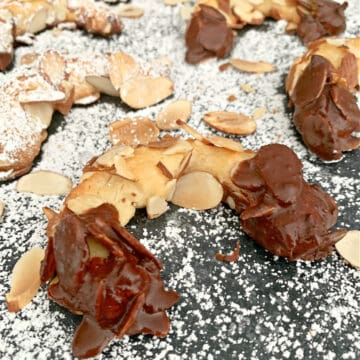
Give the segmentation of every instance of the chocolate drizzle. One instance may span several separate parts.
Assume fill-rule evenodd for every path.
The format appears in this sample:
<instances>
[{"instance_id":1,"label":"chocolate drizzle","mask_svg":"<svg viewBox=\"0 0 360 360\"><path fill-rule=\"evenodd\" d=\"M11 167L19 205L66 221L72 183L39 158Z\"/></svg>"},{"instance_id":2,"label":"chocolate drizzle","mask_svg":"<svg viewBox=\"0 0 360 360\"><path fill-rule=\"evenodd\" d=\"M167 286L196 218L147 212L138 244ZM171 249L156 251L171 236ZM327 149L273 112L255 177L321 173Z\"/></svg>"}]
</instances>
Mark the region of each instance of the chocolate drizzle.
<instances>
[{"instance_id":1,"label":"chocolate drizzle","mask_svg":"<svg viewBox=\"0 0 360 360\"><path fill-rule=\"evenodd\" d=\"M312 41L319 39L326 36L333 36L338 35L345 30L346 26L344 11L348 5L346 2L339 4L331 0L299 0L300 7L297 8L301 19L296 30L297 34L305 44L307 44ZM302 7L304 7L306 11L302 11Z\"/></svg>"},{"instance_id":2,"label":"chocolate drizzle","mask_svg":"<svg viewBox=\"0 0 360 360\"><path fill-rule=\"evenodd\" d=\"M304 142L309 148L323 160L339 160L342 156L342 152L354 149L360 147L360 138L353 136L354 132L360 131L360 111L352 94L336 80L342 68L348 69L349 66L340 67L340 71L336 71L329 61L323 57L318 55L314 55L303 73L299 78L292 94L291 99L295 105L294 122L295 126L302 136ZM349 84L352 88L354 85L354 80L345 73L345 85ZM349 63L349 58L344 63Z\"/></svg>"},{"instance_id":3,"label":"chocolate drizzle","mask_svg":"<svg viewBox=\"0 0 360 360\"><path fill-rule=\"evenodd\" d=\"M291 260L299 259L308 260L314 260L328 256L333 251L333 245L347 232L343 230L327 231L336 223L337 215L337 206L333 199L316 185L311 185L305 182L302 176L302 164L293 151L284 145L273 144L262 147L254 158L240 163L232 174L232 181L239 187L246 202L240 217L243 230L257 242L274 254L287 257Z\"/></svg>"},{"instance_id":4,"label":"chocolate drizzle","mask_svg":"<svg viewBox=\"0 0 360 360\"><path fill-rule=\"evenodd\" d=\"M98 355L114 336L121 337L125 334L143 333L164 336L169 332L170 324L166 310L175 304L179 297L175 291L165 291L160 275L161 264L137 239L118 224L118 214L114 207L107 203L78 216L66 209L60 216L56 215L54 219L50 220L48 230L49 240L41 270L41 281L45 282L52 279L48 289L48 296L74 313L83 314L83 319L76 331L73 342L73 351L75 356L82 358Z\"/></svg>"},{"instance_id":5,"label":"chocolate drizzle","mask_svg":"<svg viewBox=\"0 0 360 360\"><path fill-rule=\"evenodd\" d=\"M216 9L210 6L204 5L200 5L200 10L194 13L186 32L186 47L187 45L186 60L188 63L195 64L212 57L222 58L228 55L233 46L233 34L231 28L228 27L225 17Z\"/></svg>"}]
</instances>

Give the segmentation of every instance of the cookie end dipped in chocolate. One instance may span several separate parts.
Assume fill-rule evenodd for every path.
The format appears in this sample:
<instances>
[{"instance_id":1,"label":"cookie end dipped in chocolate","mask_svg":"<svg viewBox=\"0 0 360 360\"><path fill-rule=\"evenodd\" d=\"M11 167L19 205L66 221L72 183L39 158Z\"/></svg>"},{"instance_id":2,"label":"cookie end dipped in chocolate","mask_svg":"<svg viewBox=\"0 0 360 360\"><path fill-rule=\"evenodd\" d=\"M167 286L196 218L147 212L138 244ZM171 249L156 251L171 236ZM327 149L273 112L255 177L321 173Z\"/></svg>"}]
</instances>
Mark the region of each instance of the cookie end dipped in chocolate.
<instances>
[{"instance_id":1,"label":"cookie end dipped in chocolate","mask_svg":"<svg viewBox=\"0 0 360 360\"><path fill-rule=\"evenodd\" d=\"M205 5L199 5L199 10L194 13L192 17L186 32L186 47L187 45L186 60L188 63L195 64L212 57L222 58L228 55L233 46L233 34L231 29L227 24L226 19L218 10L213 7Z\"/></svg>"},{"instance_id":2,"label":"cookie end dipped in chocolate","mask_svg":"<svg viewBox=\"0 0 360 360\"><path fill-rule=\"evenodd\" d=\"M248 205L240 216L242 227L246 233L262 246L274 254L280 256L284 256L292 260L300 259L307 260L314 260L326 257L333 251L333 245L346 234L346 230L328 231L336 223L338 211L335 201L318 186L306 183L302 176L302 164L293 151L284 145L272 144L261 148L255 157L239 164L232 174L232 180L241 190L243 195L248 201Z\"/></svg>"},{"instance_id":3,"label":"cookie end dipped in chocolate","mask_svg":"<svg viewBox=\"0 0 360 360\"><path fill-rule=\"evenodd\" d=\"M161 264L139 241L124 228L118 225L118 212L112 205L104 204L78 216L67 209L61 214L50 220L48 230L49 241L41 269L41 282L51 281L48 288L48 296L74 313L83 315L83 319L76 331L73 342L73 354L81 359L96 356L115 336L120 338L125 334L134 334L143 333L164 336L169 332L170 324L166 310L175 304L179 298L177 292L165 290L160 274Z\"/></svg>"},{"instance_id":4,"label":"cookie end dipped in chocolate","mask_svg":"<svg viewBox=\"0 0 360 360\"><path fill-rule=\"evenodd\" d=\"M343 151L347 151L355 149L360 146L360 139L353 134L360 131L360 111L357 105L355 98L347 88L342 85L341 81L338 81L339 73L328 60L319 55L313 55L309 63L299 78L291 95L291 99L295 105L294 122L297 129L301 134L304 141L308 148L323 160L328 161L339 160L342 156ZM345 80L345 85L350 82Z\"/></svg>"},{"instance_id":5,"label":"cookie end dipped in chocolate","mask_svg":"<svg viewBox=\"0 0 360 360\"><path fill-rule=\"evenodd\" d=\"M300 22L296 30L297 35L300 37L303 43L307 44L315 40L328 36L335 36L340 34L346 29L346 24L344 11L348 6L347 2L340 4L331 0L317 0L313 1L301 0L299 2L301 6L297 8L300 16Z\"/></svg>"}]
</instances>

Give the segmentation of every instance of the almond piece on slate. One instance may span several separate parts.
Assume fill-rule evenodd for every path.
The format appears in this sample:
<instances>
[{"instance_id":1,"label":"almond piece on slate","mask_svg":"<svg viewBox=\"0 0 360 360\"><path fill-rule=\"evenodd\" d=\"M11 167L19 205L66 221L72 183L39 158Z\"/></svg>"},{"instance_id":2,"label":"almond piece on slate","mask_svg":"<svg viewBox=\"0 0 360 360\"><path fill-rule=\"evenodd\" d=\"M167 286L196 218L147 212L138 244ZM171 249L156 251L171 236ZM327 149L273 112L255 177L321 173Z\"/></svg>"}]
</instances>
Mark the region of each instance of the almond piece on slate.
<instances>
[{"instance_id":1,"label":"almond piece on slate","mask_svg":"<svg viewBox=\"0 0 360 360\"><path fill-rule=\"evenodd\" d=\"M126 4L120 4L116 9L117 14L121 17L129 18L133 19L142 17L144 14L144 10L140 7L132 5Z\"/></svg>"},{"instance_id":2,"label":"almond piece on slate","mask_svg":"<svg viewBox=\"0 0 360 360\"><path fill-rule=\"evenodd\" d=\"M272 72L276 70L276 69L272 64L265 62L260 61L256 62L253 62L234 58L230 60L230 64L238 70L245 72L256 73L263 73Z\"/></svg>"},{"instance_id":3,"label":"almond piece on slate","mask_svg":"<svg viewBox=\"0 0 360 360\"><path fill-rule=\"evenodd\" d=\"M139 109L148 107L158 103L168 97L172 94L174 89L173 82L169 79L165 77L138 76L130 79L124 83L122 85L120 89L120 96L123 102L135 109Z\"/></svg>"},{"instance_id":4,"label":"almond piece on slate","mask_svg":"<svg viewBox=\"0 0 360 360\"><path fill-rule=\"evenodd\" d=\"M216 179L215 177L208 173L199 171L186 174L178 179L173 197L171 201L176 205L186 208L198 210L203 210L216 207L221 202L223 195L223 189L220 183Z\"/></svg>"},{"instance_id":5,"label":"almond piece on slate","mask_svg":"<svg viewBox=\"0 0 360 360\"><path fill-rule=\"evenodd\" d=\"M360 270L360 230L352 230L347 232L345 236L334 245L338 253L349 263L354 267Z\"/></svg>"},{"instance_id":6,"label":"almond piece on slate","mask_svg":"<svg viewBox=\"0 0 360 360\"><path fill-rule=\"evenodd\" d=\"M204 115L204 121L209 125L215 129L229 134L244 135L252 134L256 129L256 124L254 120L240 113L223 111L217 111L213 112L210 112Z\"/></svg>"},{"instance_id":7,"label":"almond piece on slate","mask_svg":"<svg viewBox=\"0 0 360 360\"><path fill-rule=\"evenodd\" d=\"M158 127L163 130L171 130L176 129L179 127L175 122L179 119L185 122L189 119L192 109L192 105L190 101L186 100L178 100L169 104L158 114L156 122Z\"/></svg>"},{"instance_id":8,"label":"almond piece on slate","mask_svg":"<svg viewBox=\"0 0 360 360\"><path fill-rule=\"evenodd\" d=\"M146 207L147 215L149 219L154 219L160 216L164 213L169 209L169 207L167 203L163 198L155 196L153 196L148 199Z\"/></svg>"},{"instance_id":9,"label":"almond piece on slate","mask_svg":"<svg viewBox=\"0 0 360 360\"><path fill-rule=\"evenodd\" d=\"M110 141L115 145L119 144L131 146L146 145L157 140L159 134L159 130L156 126L153 121L148 118L135 118L133 119L127 118L118 120L110 124Z\"/></svg>"},{"instance_id":10,"label":"almond piece on slate","mask_svg":"<svg viewBox=\"0 0 360 360\"><path fill-rule=\"evenodd\" d=\"M26 192L33 193L39 195L65 195L69 193L72 187L72 181L68 178L60 174L50 171L37 171L32 173L31 173L24 176L19 179L16 186L16 190L19 192Z\"/></svg>"},{"instance_id":11,"label":"almond piece on slate","mask_svg":"<svg viewBox=\"0 0 360 360\"><path fill-rule=\"evenodd\" d=\"M6 294L6 301L9 311L13 312L17 312L28 304L37 293L41 283L40 278L40 266L45 253L43 249L36 247L31 249L21 256L15 265L12 273L11 286L10 292Z\"/></svg>"}]
</instances>

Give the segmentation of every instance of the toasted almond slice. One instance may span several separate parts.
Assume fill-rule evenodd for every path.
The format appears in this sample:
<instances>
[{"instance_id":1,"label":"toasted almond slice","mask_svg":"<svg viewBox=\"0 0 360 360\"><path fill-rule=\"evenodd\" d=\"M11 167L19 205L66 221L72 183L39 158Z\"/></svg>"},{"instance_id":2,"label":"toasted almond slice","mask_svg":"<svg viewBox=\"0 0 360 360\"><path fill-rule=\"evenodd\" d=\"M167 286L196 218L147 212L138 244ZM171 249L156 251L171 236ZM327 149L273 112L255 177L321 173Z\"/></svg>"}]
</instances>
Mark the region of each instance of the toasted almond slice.
<instances>
[{"instance_id":1,"label":"toasted almond slice","mask_svg":"<svg viewBox=\"0 0 360 360\"><path fill-rule=\"evenodd\" d=\"M168 97L172 94L174 89L173 84L171 80L165 77L138 76L138 77L132 78L125 82L122 86L120 90L120 96L123 102L135 109L139 109L151 106L158 103Z\"/></svg>"},{"instance_id":2,"label":"toasted almond slice","mask_svg":"<svg viewBox=\"0 0 360 360\"><path fill-rule=\"evenodd\" d=\"M23 104L23 108L25 111L29 119L34 123L43 124L45 128L49 126L51 122L54 110L52 105L48 103L44 103L40 102L39 103L35 103Z\"/></svg>"},{"instance_id":3,"label":"toasted almond slice","mask_svg":"<svg viewBox=\"0 0 360 360\"><path fill-rule=\"evenodd\" d=\"M65 73L66 63L64 57L60 55L57 51L51 50L47 50L40 58L39 67L39 71L45 79L54 85L60 84L65 78Z\"/></svg>"},{"instance_id":4,"label":"toasted almond slice","mask_svg":"<svg viewBox=\"0 0 360 360\"><path fill-rule=\"evenodd\" d=\"M182 129L187 133L196 139L206 144L211 144L211 142L196 130L190 126L186 123L181 120L177 120L176 122L179 126Z\"/></svg>"},{"instance_id":5,"label":"toasted almond slice","mask_svg":"<svg viewBox=\"0 0 360 360\"><path fill-rule=\"evenodd\" d=\"M4 213L4 204L2 200L0 200L0 222L2 219L2 217Z\"/></svg>"},{"instance_id":6,"label":"toasted almond slice","mask_svg":"<svg viewBox=\"0 0 360 360\"><path fill-rule=\"evenodd\" d=\"M133 57L122 52L117 52L115 53L111 53L109 57L109 76L112 84L116 90L119 90L124 82L139 74L140 68L138 64Z\"/></svg>"},{"instance_id":7,"label":"toasted almond slice","mask_svg":"<svg viewBox=\"0 0 360 360\"><path fill-rule=\"evenodd\" d=\"M178 179L172 201L175 204L182 207L198 210L203 210L215 207L221 202L223 195L223 189L219 182L211 174L204 172L193 172L185 175Z\"/></svg>"},{"instance_id":8,"label":"toasted almond slice","mask_svg":"<svg viewBox=\"0 0 360 360\"><path fill-rule=\"evenodd\" d=\"M134 153L134 149L132 147L124 145L116 145L118 146L114 146L107 151L105 153L98 157L95 163L102 166L111 167L114 165L116 156L126 156L124 157L130 156Z\"/></svg>"},{"instance_id":9,"label":"toasted almond slice","mask_svg":"<svg viewBox=\"0 0 360 360\"><path fill-rule=\"evenodd\" d=\"M178 126L175 121L179 119L185 122L187 122L190 116L192 108L191 102L187 100L178 100L169 104L164 108L162 110L158 115L156 121L158 127L163 130L170 130L177 129Z\"/></svg>"},{"instance_id":10,"label":"toasted almond slice","mask_svg":"<svg viewBox=\"0 0 360 360\"><path fill-rule=\"evenodd\" d=\"M209 125L215 129L222 131L226 133L240 135L247 135L253 133L256 129L256 124L254 120L240 113L223 111L217 111L213 112L210 112L204 115L204 121Z\"/></svg>"},{"instance_id":11,"label":"toasted almond slice","mask_svg":"<svg viewBox=\"0 0 360 360\"><path fill-rule=\"evenodd\" d=\"M126 160L122 157L118 155L116 155L114 160L116 172L119 175L124 178L132 181L136 181L136 179L133 173L127 165Z\"/></svg>"},{"instance_id":12,"label":"toasted almond slice","mask_svg":"<svg viewBox=\"0 0 360 360\"><path fill-rule=\"evenodd\" d=\"M360 270L360 230L352 230L347 232L345 236L334 245L338 253L349 263L354 267Z\"/></svg>"},{"instance_id":13,"label":"toasted almond slice","mask_svg":"<svg viewBox=\"0 0 360 360\"><path fill-rule=\"evenodd\" d=\"M229 139L222 137L214 135L213 136L209 136L208 139L213 145L237 152L241 152L244 151L242 144L231 139Z\"/></svg>"},{"instance_id":14,"label":"toasted almond slice","mask_svg":"<svg viewBox=\"0 0 360 360\"><path fill-rule=\"evenodd\" d=\"M144 14L144 10L141 8L137 6L125 4L121 4L116 8L116 12L120 17L131 18L139 18L143 16Z\"/></svg>"},{"instance_id":15,"label":"toasted almond slice","mask_svg":"<svg viewBox=\"0 0 360 360\"><path fill-rule=\"evenodd\" d=\"M252 114L252 117L254 120L258 120L263 117L266 113L266 109L264 108L257 108L259 109L255 109Z\"/></svg>"},{"instance_id":16,"label":"toasted almond slice","mask_svg":"<svg viewBox=\"0 0 360 360\"><path fill-rule=\"evenodd\" d=\"M169 207L167 203L163 198L155 196L153 196L148 199L146 207L147 215L149 219L154 219L160 216L166 212L169 208Z\"/></svg>"},{"instance_id":17,"label":"toasted almond slice","mask_svg":"<svg viewBox=\"0 0 360 360\"><path fill-rule=\"evenodd\" d=\"M167 149L172 147L178 142L179 138L180 137L175 137L168 134L165 134L162 138L157 140L157 141L149 143L148 145L150 148Z\"/></svg>"},{"instance_id":18,"label":"toasted almond slice","mask_svg":"<svg viewBox=\"0 0 360 360\"><path fill-rule=\"evenodd\" d=\"M257 73L261 73L272 72L276 70L276 69L272 64L265 62L255 62L247 61L235 58L234 58L230 60L230 64L237 69L244 72Z\"/></svg>"},{"instance_id":19,"label":"toasted almond slice","mask_svg":"<svg viewBox=\"0 0 360 360\"><path fill-rule=\"evenodd\" d=\"M24 253L15 265L12 273L11 286L10 292L6 294L6 299L8 310L11 312L17 312L28 304L37 293L41 283L40 278L40 266L45 253L43 249L36 247Z\"/></svg>"},{"instance_id":20,"label":"toasted almond slice","mask_svg":"<svg viewBox=\"0 0 360 360\"><path fill-rule=\"evenodd\" d=\"M92 76L86 76L85 79L88 83L97 89L98 91L107 95L116 97L119 95L117 90L115 88L110 80L110 78L105 76L100 76L94 75Z\"/></svg>"},{"instance_id":21,"label":"toasted almond slice","mask_svg":"<svg viewBox=\"0 0 360 360\"><path fill-rule=\"evenodd\" d=\"M33 193L39 195L64 195L68 194L72 187L72 181L68 178L60 174L54 172L48 171L38 171L26 175L20 178L16 186L16 190L19 192L28 192Z\"/></svg>"},{"instance_id":22,"label":"toasted almond slice","mask_svg":"<svg viewBox=\"0 0 360 360\"><path fill-rule=\"evenodd\" d=\"M21 103L25 103L46 102L57 102L61 101L65 99L65 95L63 92L55 90L49 91L49 89L43 89L39 88L41 89L32 90L28 90L20 92L18 99Z\"/></svg>"},{"instance_id":23,"label":"toasted almond slice","mask_svg":"<svg viewBox=\"0 0 360 360\"><path fill-rule=\"evenodd\" d=\"M184 156L183 154L175 154L173 155L163 156L157 165L159 168L164 174L166 176L170 179L176 178L179 173L182 160L183 160Z\"/></svg>"},{"instance_id":24,"label":"toasted almond slice","mask_svg":"<svg viewBox=\"0 0 360 360\"><path fill-rule=\"evenodd\" d=\"M170 201L172 200L176 187L177 179L173 179L169 181L168 181L165 186L165 200Z\"/></svg>"},{"instance_id":25,"label":"toasted almond slice","mask_svg":"<svg viewBox=\"0 0 360 360\"><path fill-rule=\"evenodd\" d=\"M47 27L48 15L49 17L48 11L46 7L42 7L40 6L38 10L28 17L25 23L25 33L30 33L34 34L45 29Z\"/></svg>"},{"instance_id":26,"label":"toasted almond slice","mask_svg":"<svg viewBox=\"0 0 360 360\"><path fill-rule=\"evenodd\" d=\"M138 118L132 119L126 118L113 122L110 126L110 141L114 144L120 144L132 146L142 145L146 145L151 142L155 142L159 134L159 130L154 123L154 122L147 118Z\"/></svg>"}]
</instances>

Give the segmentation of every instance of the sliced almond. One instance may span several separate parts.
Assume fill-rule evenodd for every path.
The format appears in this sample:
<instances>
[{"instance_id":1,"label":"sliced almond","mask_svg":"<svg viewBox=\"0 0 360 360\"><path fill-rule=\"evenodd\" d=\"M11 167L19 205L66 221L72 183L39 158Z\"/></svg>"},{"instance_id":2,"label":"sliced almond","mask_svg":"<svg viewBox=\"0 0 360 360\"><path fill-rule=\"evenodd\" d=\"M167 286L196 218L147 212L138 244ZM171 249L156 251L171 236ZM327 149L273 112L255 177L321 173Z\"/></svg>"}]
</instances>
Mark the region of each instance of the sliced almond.
<instances>
[{"instance_id":1,"label":"sliced almond","mask_svg":"<svg viewBox=\"0 0 360 360\"><path fill-rule=\"evenodd\" d=\"M347 232L345 236L334 245L338 253L349 263L354 267L360 270L360 230L352 230Z\"/></svg>"},{"instance_id":2,"label":"sliced almond","mask_svg":"<svg viewBox=\"0 0 360 360\"><path fill-rule=\"evenodd\" d=\"M114 165L116 156L130 156L134 153L134 149L132 147L124 145L116 145L118 146L114 146L109 150L105 152L105 153L98 157L95 163L102 166L111 167Z\"/></svg>"},{"instance_id":3,"label":"sliced almond","mask_svg":"<svg viewBox=\"0 0 360 360\"><path fill-rule=\"evenodd\" d=\"M116 90L119 90L124 82L139 74L140 68L138 64L133 57L122 52L117 52L115 53L111 53L109 57L109 76L112 84Z\"/></svg>"},{"instance_id":4,"label":"sliced almond","mask_svg":"<svg viewBox=\"0 0 360 360\"><path fill-rule=\"evenodd\" d=\"M240 113L223 111L217 111L213 112L210 112L204 115L204 121L209 125L215 129L222 131L229 134L243 135L247 135L253 133L256 129L256 122L252 119Z\"/></svg>"},{"instance_id":5,"label":"sliced almond","mask_svg":"<svg viewBox=\"0 0 360 360\"><path fill-rule=\"evenodd\" d=\"M230 150L238 152L240 152L244 151L242 144L231 139L229 139L222 137L214 135L213 136L209 136L208 139L212 144L218 147L221 147Z\"/></svg>"},{"instance_id":6,"label":"sliced almond","mask_svg":"<svg viewBox=\"0 0 360 360\"><path fill-rule=\"evenodd\" d=\"M4 213L4 204L2 200L0 200L0 222L2 219L2 217Z\"/></svg>"},{"instance_id":7,"label":"sliced almond","mask_svg":"<svg viewBox=\"0 0 360 360\"><path fill-rule=\"evenodd\" d=\"M34 123L43 124L45 128L49 126L51 122L53 113L54 113L54 110L52 105L48 103L38 102L39 103L35 103L23 104L23 109L24 109L26 113L28 118Z\"/></svg>"},{"instance_id":8,"label":"sliced almond","mask_svg":"<svg viewBox=\"0 0 360 360\"><path fill-rule=\"evenodd\" d=\"M177 179L173 179L169 181L168 181L165 186L165 200L170 201L172 200L176 187L176 185Z\"/></svg>"},{"instance_id":9,"label":"sliced almond","mask_svg":"<svg viewBox=\"0 0 360 360\"><path fill-rule=\"evenodd\" d=\"M171 130L179 128L176 122L179 119L185 122L187 122L190 116L192 108L191 102L187 100L178 100L171 103L164 108L158 115L156 121L158 127L163 130Z\"/></svg>"},{"instance_id":10,"label":"sliced almond","mask_svg":"<svg viewBox=\"0 0 360 360\"><path fill-rule=\"evenodd\" d=\"M97 89L98 91L107 95L116 97L119 95L118 92L113 85L109 77L93 75L94 76L86 76L85 79L88 83Z\"/></svg>"},{"instance_id":11,"label":"sliced almond","mask_svg":"<svg viewBox=\"0 0 360 360\"><path fill-rule=\"evenodd\" d=\"M158 103L168 97L172 94L174 89L173 84L171 80L165 77L160 77L143 76L130 79L123 84L120 90L120 96L123 102L135 109L139 109L151 106Z\"/></svg>"},{"instance_id":12,"label":"sliced almond","mask_svg":"<svg viewBox=\"0 0 360 360\"><path fill-rule=\"evenodd\" d=\"M184 156L183 154L175 154L173 155L163 156L157 165L159 168L164 174L166 176L170 179L176 178L180 171L180 168L182 160L183 160Z\"/></svg>"},{"instance_id":13,"label":"sliced almond","mask_svg":"<svg viewBox=\"0 0 360 360\"><path fill-rule=\"evenodd\" d=\"M203 210L215 207L221 202L223 195L223 189L220 183L215 178L215 177L208 173L199 171L190 173L187 174L178 179L172 201L176 205L187 208L198 210Z\"/></svg>"},{"instance_id":14,"label":"sliced almond","mask_svg":"<svg viewBox=\"0 0 360 360\"><path fill-rule=\"evenodd\" d=\"M230 60L230 64L238 70L245 72L256 73L263 73L272 72L276 70L276 69L272 64L265 62L260 61L258 62L253 62L234 58Z\"/></svg>"},{"instance_id":15,"label":"sliced almond","mask_svg":"<svg viewBox=\"0 0 360 360\"><path fill-rule=\"evenodd\" d=\"M144 10L141 8L137 6L124 4L120 4L116 9L116 13L121 17L130 18L139 18L143 16L144 14Z\"/></svg>"},{"instance_id":16,"label":"sliced almond","mask_svg":"<svg viewBox=\"0 0 360 360\"><path fill-rule=\"evenodd\" d=\"M167 203L163 198L155 196L153 196L148 199L146 207L147 215L149 219L154 219L160 216L166 212L169 208L169 207Z\"/></svg>"},{"instance_id":17,"label":"sliced almond","mask_svg":"<svg viewBox=\"0 0 360 360\"><path fill-rule=\"evenodd\" d=\"M181 120L177 120L176 122L178 126L182 129L187 133L196 139L206 144L210 144L209 140L192 127L186 123Z\"/></svg>"},{"instance_id":18,"label":"sliced almond","mask_svg":"<svg viewBox=\"0 0 360 360\"><path fill-rule=\"evenodd\" d=\"M127 118L113 122L110 126L110 139L113 144L121 144L130 146L145 145L151 142L155 142L159 134L159 130L154 123L154 122L147 118L139 118L131 119Z\"/></svg>"},{"instance_id":19,"label":"sliced almond","mask_svg":"<svg viewBox=\"0 0 360 360\"><path fill-rule=\"evenodd\" d=\"M192 150L192 148L191 144L187 141L182 139L178 139L176 143L172 146L167 148L163 153L165 155L169 155L181 153L187 153Z\"/></svg>"},{"instance_id":20,"label":"sliced almond","mask_svg":"<svg viewBox=\"0 0 360 360\"><path fill-rule=\"evenodd\" d=\"M54 172L48 171L38 171L26 175L20 178L16 186L16 190L19 192L28 192L33 193L39 195L65 195L69 193L72 187L72 181L68 178L60 174Z\"/></svg>"},{"instance_id":21,"label":"sliced almond","mask_svg":"<svg viewBox=\"0 0 360 360\"><path fill-rule=\"evenodd\" d=\"M21 103L25 103L46 102L57 102L61 101L65 99L65 95L63 92L55 90L43 89L39 88L35 90L27 90L20 92L18 99Z\"/></svg>"},{"instance_id":22,"label":"sliced almond","mask_svg":"<svg viewBox=\"0 0 360 360\"><path fill-rule=\"evenodd\" d=\"M45 52L40 58L39 67L40 72L44 77L45 79L54 85L60 84L65 78L65 73L66 63L64 57L60 55L57 51L51 50Z\"/></svg>"},{"instance_id":23,"label":"sliced almond","mask_svg":"<svg viewBox=\"0 0 360 360\"><path fill-rule=\"evenodd\" d=\"M252 114L252 117L254 120L258 120L262 118L266 113L266 109L264 108L257 108L259 109L255 109Z\"/></svg>"},{"instance_id":24,"label":"sliced almond","mask_svg":"<svg viewBox=\"0 0 360 360\"><path fill-rule=\"evenodd\" d=\"M15 265L12 273L11 286L10 292L6 294L6 299L8 310L11 312L17 312L28 304L37 293L41 283L40 278L40 267L45 253L43 249L36 247L24 253Z\"/></svg>"},{"instance_id":25,"label":"sliced almond","mask_svg":"<svg viewBox=\"0 0 360 360\"><path fill-rule=\"evenodd\" d=\"M116 172L119 175L124 178L132 181L136 181L136 179L133 173L129 167L127 165L126 160L122 157L118 155L116 155L114 161Z\"/></svg>"},{"instance_id":26,"label":"sliced almond","mask_svg":"<svg viewBox=\"0 0 360 360\"><path fill-rule=\"evenodd\" d=\"M40 6L39 9L29 16L25 24L25 33L30 33L34 34L45 29L47 26L48 16L49 16L47 8L45 7Z\"/></svg>"}]
</instances>

